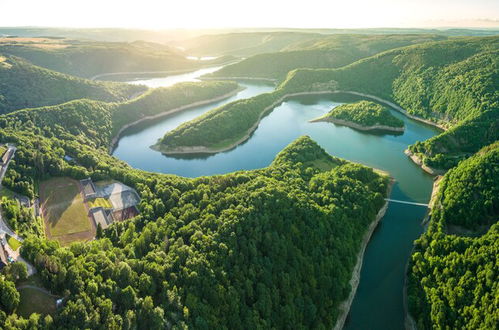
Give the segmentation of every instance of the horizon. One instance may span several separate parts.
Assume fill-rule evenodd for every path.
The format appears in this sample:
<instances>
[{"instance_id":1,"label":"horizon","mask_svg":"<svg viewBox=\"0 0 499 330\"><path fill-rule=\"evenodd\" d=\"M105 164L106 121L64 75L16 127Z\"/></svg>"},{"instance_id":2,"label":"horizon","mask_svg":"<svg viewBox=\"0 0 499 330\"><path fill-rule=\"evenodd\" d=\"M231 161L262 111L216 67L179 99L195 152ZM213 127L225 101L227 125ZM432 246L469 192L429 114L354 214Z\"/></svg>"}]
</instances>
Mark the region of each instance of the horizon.
<instances>
[{"instance_id":1,"label":"horizon","mask_svg":"<svg viewBox=\"0 0 499 330\"><path fill-rule=\"evenodd\" d=\"M176 1L165 3L153 0L143 0L139 6L132 0L119 1L113 0L104 2L95 0L66 2L62 0L51 0L44 2L32 0L23 0L12 2L0 0L3 8L0 18L3 27L80 28L119 28L128 29L161 30L248 29L254 28L327 29L403 28L443 28L499 28L499 2L488 0L478 0L471 3L465 0L423 0L416 3L410 1L380 0L375 1L361 0L344 3L339 1L311 0L305 5L296 3L268 2L257 0L251 3L237 3L226 0L215 0L209 3L194 1Z\"/></svg>"}]
</instances>

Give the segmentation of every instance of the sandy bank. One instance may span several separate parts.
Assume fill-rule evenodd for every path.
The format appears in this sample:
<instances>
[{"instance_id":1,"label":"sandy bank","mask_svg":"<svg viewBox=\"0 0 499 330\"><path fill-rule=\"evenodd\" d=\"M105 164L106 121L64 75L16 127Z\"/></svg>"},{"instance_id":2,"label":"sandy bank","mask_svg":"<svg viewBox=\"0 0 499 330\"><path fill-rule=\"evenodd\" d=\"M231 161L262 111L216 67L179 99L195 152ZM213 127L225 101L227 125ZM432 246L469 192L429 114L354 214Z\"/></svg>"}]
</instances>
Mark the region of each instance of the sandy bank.
<instances>
[{"instance_id":1,"label":"sandy bank","mask_svg":"<svg viewBox=\"0 0 499 330\"><path fill-rule=\"evenodd\" d=\"M398 133L403 133L405 129L404 127L395 127L384 125L380 125L364 126L353 122L335 118L330 117L326 118L319 118L313 119L308 122L329 122L340 125L350 127L357 130L364 131L384 131Z\"/></svg>"},{"instance_id":2,"label":"sandy bank","mask_svg":"<svg viewBox=\"0 0 499 330\"><path fill-rule=\"evenodd\" d=\"M443 170L433 168L424 164L421 158L419 157L408 149L407 148L404 152L413 162L419 166L426 172L432 175L440 175L445 173L445 171Z\"/></svg>"},{"instance_id":3,"label":"sandy bank","mask_svg":"<svg viewBox=\"0 0 499 330\"><path fill-rule=\"evenodd\" d=\"M374 231L380 221L385 214L388 207L389 202L387 200L380 210L379 210L375 220L370 224L363 238L361 245L360 250L357 256L357 260L353 270L351 279L349 283L352 289L347 299L340 304L339 308L340 312L338 318L334 327L334 330L341 330L343 327L350 310L351 305L355 296L358 285L360 281L360 274L362 266L363 261L363 257L367 246ZM390 183L389 183L386 196L389 197L394 183L394 179L390 179Z\"/></svg>"},{"instance_id":4,"label":"sandy bank","mask_svg":"<svg viewBox=\"0 0 499 330\"><path fill-rule=\"evenodd\" d=\"M405 316L404 321L404 326L406 330L417 330L417 323L409 312L407 288L408 284L407 282L408 280L407 276L411 259L410 259L414 251L414 245L406 264L404 276L403 296L404 312ZM428 214L423 220L422 224L426 231L428 227L428 222L430 217L431 211L435 206L436 200L440 186L443 176L436 176L434 179L431 196L430 200L428 204L429 209Z\"/></svg>"}]
</instances>

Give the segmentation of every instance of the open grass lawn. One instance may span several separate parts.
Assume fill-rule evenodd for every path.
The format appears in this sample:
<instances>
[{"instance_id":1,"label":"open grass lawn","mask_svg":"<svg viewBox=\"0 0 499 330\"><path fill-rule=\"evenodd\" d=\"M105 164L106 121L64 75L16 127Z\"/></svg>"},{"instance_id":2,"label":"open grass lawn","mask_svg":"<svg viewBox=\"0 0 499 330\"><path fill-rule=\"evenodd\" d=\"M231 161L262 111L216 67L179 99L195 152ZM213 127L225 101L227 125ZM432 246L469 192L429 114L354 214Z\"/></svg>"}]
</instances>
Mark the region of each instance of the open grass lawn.
<instances>
[{"instance_id":1,"label":"open grass lawn","mask_svg":"<svg viewBox=\"0 0 499 330\"><path fill-rule=\"evenodd\" d=\"M338 166L338 163L326 158L320 158L322 159L317 159L313 161L309 161L304 163L305 166L309 167L313 167L321 171L328 171Z\"/></svg>"},{"instance_id":2,"label":"open grass lawn","mask_svg":"<svg viewBox=\"0 0 499 330\"><path fill-rule=\"evenodd\" d=\"M90 231L92 227L85 208L83 198L80 192L78 181L68 178L53 178L40 183L40 197L46 224L50 233L50 236L54 237L83 232Z\"/></svg>"},{"instance_id":3,"label":"open grass lawn","mask_svg":"<svg viewBox=\"0 0 499 330\"><path fill-rule=\"evenodd\" d=\"M25 288L19 289L20 297L20 301L19 305L17 309L17 314L27 318L33 313L38 313L44 315L49 314L53 315L56 311L56 301L55 297L47 294L38 290L31 288Z\"/></svg>"},{"instance_id":4,"label":"open grass lawn","mask_svg":"<svg viewBox=\"0 0 499 330\"><path fill-rule=\"evenodd\" d=\"M15 251L21 246L21 242L12 237L8 235L6 236L8 237L7 241L10 247Z\"/></svg>"},{"instance_id":5,"label":"open grass lawn","mask_svg":"<svg viewBox=\"0 0 499 330\"><path fill-rule=\"evenodd\" d=\"M87 202L90 208L96 207L111 208L112 208L112 206L109 200L104 198L96 198L95 200Z\"/></svg>"}]
</instances>

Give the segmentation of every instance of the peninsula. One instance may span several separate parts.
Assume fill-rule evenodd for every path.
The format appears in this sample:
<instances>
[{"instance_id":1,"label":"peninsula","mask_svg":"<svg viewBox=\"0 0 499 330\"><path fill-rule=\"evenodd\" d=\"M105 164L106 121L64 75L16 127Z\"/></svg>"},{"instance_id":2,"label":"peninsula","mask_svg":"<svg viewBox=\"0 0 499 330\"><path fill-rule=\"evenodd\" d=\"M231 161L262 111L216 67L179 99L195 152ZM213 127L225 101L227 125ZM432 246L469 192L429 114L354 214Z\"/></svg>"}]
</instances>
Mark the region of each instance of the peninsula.
<instances>
[{"instance_id":1,"label":"peninsula","mask_svg":"<svg viewBox=\"0 0 499 330\"><path fill-rule=\"evenodd\" d=\"M404 125L403 121L393 116L388 109L378 104L371 101L361 101L353 103L343 104L334 108L325 115L312 120L309 122L331 122L335 124L346 126L363 131L384 131L398 133L402 133L404 130Z\"/></svg>"}]
</instances>

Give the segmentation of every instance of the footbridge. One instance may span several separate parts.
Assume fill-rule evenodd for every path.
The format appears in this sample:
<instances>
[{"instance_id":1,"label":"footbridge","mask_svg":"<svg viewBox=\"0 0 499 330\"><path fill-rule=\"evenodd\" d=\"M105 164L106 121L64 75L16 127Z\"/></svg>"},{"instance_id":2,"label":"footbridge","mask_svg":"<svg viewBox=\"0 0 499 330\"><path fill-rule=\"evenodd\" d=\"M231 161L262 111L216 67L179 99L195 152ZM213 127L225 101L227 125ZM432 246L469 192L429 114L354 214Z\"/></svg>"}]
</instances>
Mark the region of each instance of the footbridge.
<instances>
[{"instance_id":1,"label":"footbridge","mask_svg":"<svg viewBox=\"0 0 499 330\"><path fill-rule=\"evenodd\" d=\"M419 206L426 207L428 207L428 204L414 202L399 200L385 198L386 201L391 202L403 204Z\"/></svg>"}]
</instances>

